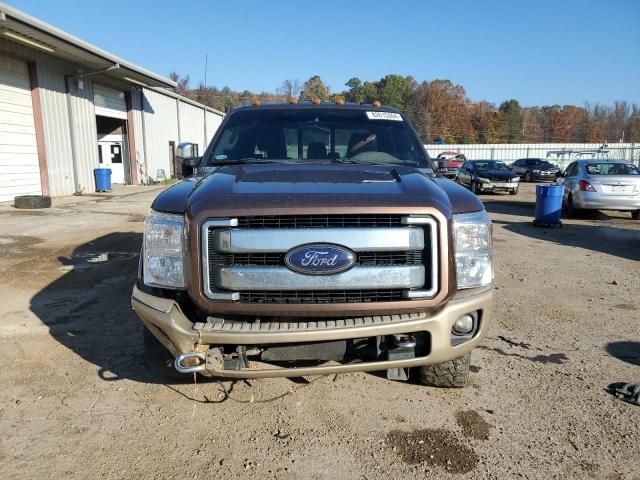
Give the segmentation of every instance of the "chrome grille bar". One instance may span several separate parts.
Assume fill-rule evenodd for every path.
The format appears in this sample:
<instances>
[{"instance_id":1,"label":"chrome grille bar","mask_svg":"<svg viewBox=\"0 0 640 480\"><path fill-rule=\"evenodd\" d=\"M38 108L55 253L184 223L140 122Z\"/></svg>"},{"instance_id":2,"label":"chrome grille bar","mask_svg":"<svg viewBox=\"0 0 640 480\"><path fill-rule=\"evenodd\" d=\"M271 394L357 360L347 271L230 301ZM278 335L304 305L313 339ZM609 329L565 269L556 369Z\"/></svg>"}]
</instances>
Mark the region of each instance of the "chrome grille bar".
<instances>
[{"instance_id":1,"label":"chrome grille bar","mask_svg":"<svg viewBox=\"0 0 640 480\"><path fill-rule=\"evenodd\" d=\"M356 252L361 251L385 251L422 250L424 246L424 238L423 229L418 227L378 228L356 228L345 229L339 228L262 229L258 230L248 229L235 229L213 230L210 246L214 251L225 253L240 253L285 252L295 247L309 243L329 243L343 245Z\"/></svg>"},{"instance_id":2,"label":"chrome grille bar","mask_svg":"<svg viewBox=\"0 0 640 480\"><path fill-rule=\"evenodd\" d=\"M409 266L356 266L345 272L333 275L305 275L297 273L285 267L254 267L250 266L228 267L216 267L211 279L217 287L229 290L242 291L253 290L276 291L299 290L348 289L361 289L366 286L380 285L390 289L407 289L421 287L425 282L425 269L423 265Z\"/></svg>"}]
</instances>

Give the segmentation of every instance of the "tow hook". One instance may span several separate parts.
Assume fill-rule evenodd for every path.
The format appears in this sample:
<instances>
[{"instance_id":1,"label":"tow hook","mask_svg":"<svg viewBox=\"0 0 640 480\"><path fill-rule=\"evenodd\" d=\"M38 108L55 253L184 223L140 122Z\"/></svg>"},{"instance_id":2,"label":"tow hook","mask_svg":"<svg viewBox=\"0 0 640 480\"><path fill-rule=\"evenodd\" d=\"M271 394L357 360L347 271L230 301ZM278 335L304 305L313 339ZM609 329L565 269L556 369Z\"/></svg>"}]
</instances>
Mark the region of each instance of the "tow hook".
<instances>
[{"instance_id":1,"label":"tow hook","mask_svg":"<svg viewBox=\"0 0 640 480\"><path fill-rule=\"evenodd\" d=\"M174 364L175 369L179 372L185 374L203 371L206 369L206 358L205 354L198 352L189 352L178 355L175 359ZM189 359L198 359L202 362L200 364L193 366L184 366L183 362Z\"/></svg>"}]
</instances>

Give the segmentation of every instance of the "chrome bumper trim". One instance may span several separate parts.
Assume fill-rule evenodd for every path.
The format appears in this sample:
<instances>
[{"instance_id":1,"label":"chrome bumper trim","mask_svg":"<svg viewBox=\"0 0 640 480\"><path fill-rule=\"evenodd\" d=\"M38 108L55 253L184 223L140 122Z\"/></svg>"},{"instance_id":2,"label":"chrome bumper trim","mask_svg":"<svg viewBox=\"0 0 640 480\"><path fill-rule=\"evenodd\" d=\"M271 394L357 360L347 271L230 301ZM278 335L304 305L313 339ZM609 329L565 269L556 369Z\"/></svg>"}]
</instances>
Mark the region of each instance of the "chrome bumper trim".
<instances>
[{"instance_id":1,"label":"chrome bumper trim","mask_svg":"<svg viewBox=\"0 0 640 480\"><path fill-rule=\"evenodd\" d=\"M285 267L216 267L214 274L214 284L219 288L237 291L257 290L266 291L313 290L346 290L389 289L405 289L421 287L425 282L425 269L423 265L407 266L356 266L345 272L332 275L305 275L294 272Z\"/></svg>"}]
</instances>

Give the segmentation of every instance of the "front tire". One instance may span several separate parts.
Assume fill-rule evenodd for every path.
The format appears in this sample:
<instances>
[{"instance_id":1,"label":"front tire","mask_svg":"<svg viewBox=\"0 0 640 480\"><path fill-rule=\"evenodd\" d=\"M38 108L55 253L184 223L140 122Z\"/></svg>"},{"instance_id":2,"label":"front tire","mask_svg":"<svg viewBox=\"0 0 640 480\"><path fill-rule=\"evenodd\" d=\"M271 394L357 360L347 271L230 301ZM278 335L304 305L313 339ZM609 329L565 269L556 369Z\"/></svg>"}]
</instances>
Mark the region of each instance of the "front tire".
<instances>
[{"instance_id":1,"label":"front tire","mask_svg":"<svg viewBox=\"0 0 640 480\"><path fill-rule=\"evenodd\" d=\"M478 185L476 181L472 181L470 186L471 192L477 195L480 193Z\"/></svg>"},{"instance_id":2,"label":"front tire","mask_svg":"<svg viewBox=\"0 0 640 480\"><path fill-rule=\"evenodd\" d=\"M511 195L516 195L518 193L519 187L517 187L515 188L510 190L509 193Z\"/></svg>"},{"instance_id":3,"label":"front tire","mask_svg":"<svg viewBox=\"0 0 640 480\"><path fill-rule=\"evenodd\" d=\"M632 219L637 220L639 220L640 218L640 210L636 210L636 211L631 212L631 215Z\"/></svg>"},{"instance_id":4,"label":"front tire","mask_svg":"<svg viewBox=\"0 0 640 480\"><path fill-rule=\"evenodd\" d=\"M466 354L453 360L437 364L418 366L418 373L420 382L424 385L442 388L463 388L468 384L470 367L471 352L467 352Z\"/></svg>"},{"instance_id":5,"label":"front tire","mask_svg":"<svg viewBox=\"0 0 640 480\"><path fill-rule=\"evenodd\" d=\"M531 183L533 179L531 172L526 172L525 177L525 181Z\"/></svg>"}]
</instances>

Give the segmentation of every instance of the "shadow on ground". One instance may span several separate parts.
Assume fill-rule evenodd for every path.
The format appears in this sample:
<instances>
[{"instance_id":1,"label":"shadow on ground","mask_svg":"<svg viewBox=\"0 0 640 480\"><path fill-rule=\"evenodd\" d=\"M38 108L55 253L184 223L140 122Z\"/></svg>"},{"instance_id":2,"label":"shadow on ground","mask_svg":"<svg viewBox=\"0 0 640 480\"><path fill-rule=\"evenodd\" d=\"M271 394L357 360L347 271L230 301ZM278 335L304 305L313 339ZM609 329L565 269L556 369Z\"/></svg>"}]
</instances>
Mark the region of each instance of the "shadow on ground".
<instances>
[{"instance_id":1,"label":"shadow on ground","mask_svg":"<svg viewBox=\"0 0 640 480\"><path fill-rule=\"evenodd\" d=\"M505 230L521 235L566 246L582 248L640 262L640 230L635 230L620 228L609 225L570 224L565 223L562 228L546 228L534 227L531 221L521 221L517 222L498 220L494 220L493 224L502 225Z\"/></svg>"},{"instance_id":2,"label":"shadow on ground","mask_svg":"<svg viewBox=\"0 0 640 480\"><path fill-rule=\"evenodd\" d=\"M605 348L608 354L618 359L634 365L640 366L640 342L636 341L617 341L608 343Z\"/></svg>"},{"instance_id":3,"label":"shadow on ground","mask_svg":"<svg viewBox=\"0 0 640 480\"><path fill-rule=\"evenodd\" d=\"M130 306L131 291L137 275L138 257L143 234L131 232L118 232L97 238L76 248L70 257L59 257L58 261L69 269L67 273L38 292L31 300L30 308L49 329L51 335L58 341L84 359L98 367L98 375L107 382L125 378L145 382L158 382L162 380L152 378L145 367L143 353L142 325Z\"/></svg>"}]
</instances>

